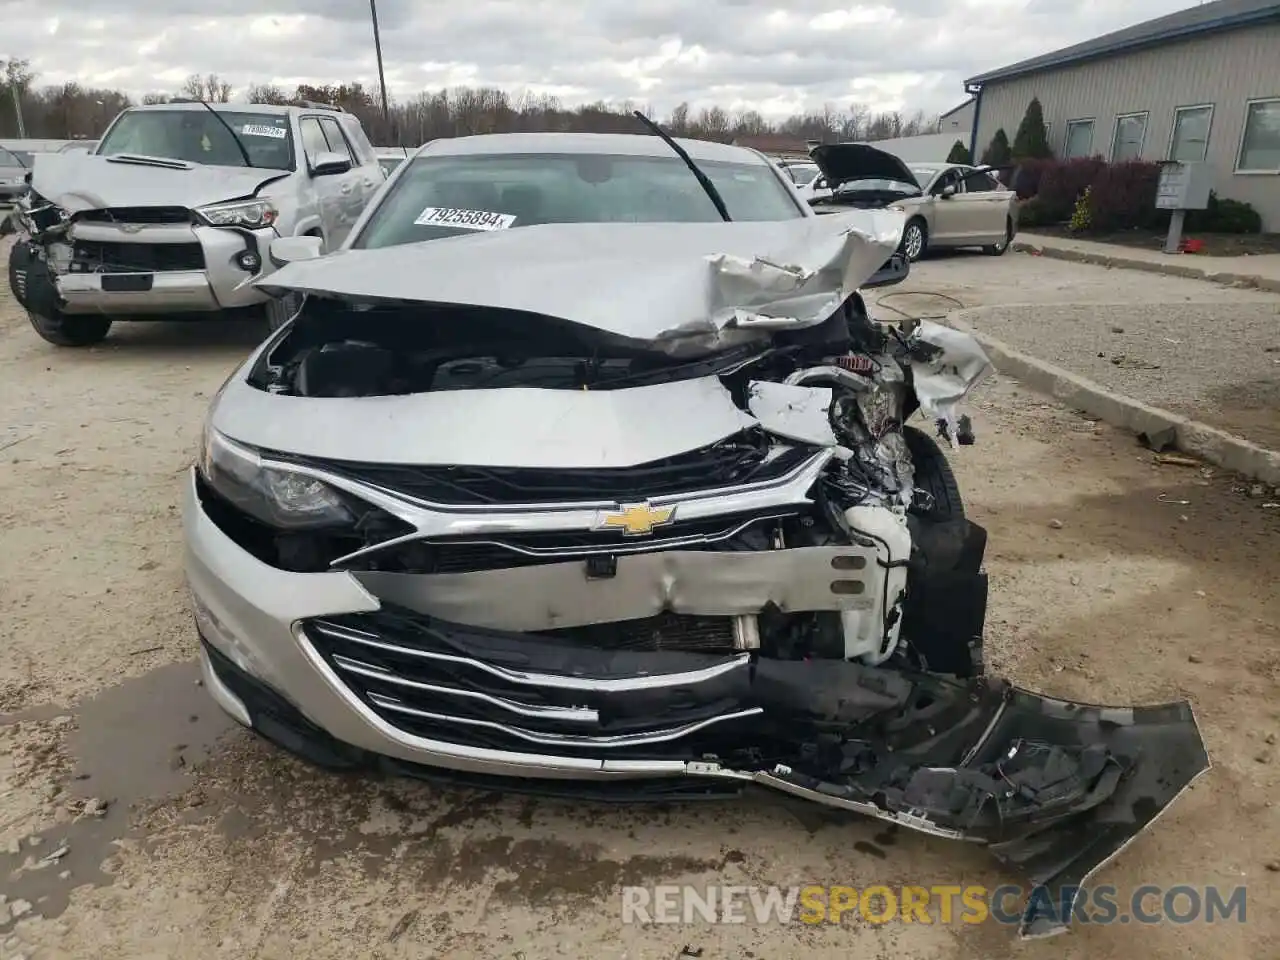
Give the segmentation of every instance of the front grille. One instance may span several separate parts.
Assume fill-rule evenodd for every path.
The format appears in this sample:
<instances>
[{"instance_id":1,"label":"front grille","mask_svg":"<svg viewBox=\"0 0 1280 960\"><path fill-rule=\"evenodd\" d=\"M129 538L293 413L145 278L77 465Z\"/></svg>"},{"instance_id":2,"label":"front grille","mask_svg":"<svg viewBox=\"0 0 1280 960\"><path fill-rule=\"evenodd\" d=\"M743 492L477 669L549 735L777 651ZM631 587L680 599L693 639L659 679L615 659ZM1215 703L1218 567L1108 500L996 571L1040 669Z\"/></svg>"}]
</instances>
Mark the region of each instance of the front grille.
<instances>
[{"instance_id":1,"label":"front grille","mask_svg":"<svg viewBox=\"0 0 1280 960\"><path fill-rule=\"evenodd\" d=\"M751 703L749 665L746 655L640 651L616 646L605 651L572 643L566 630L554 635L522 635L447 624L397 608L385 607L380 612L303 621L303 635L357 699L386 723L413 735L464 746L560 756L602 756L633 759L695 759L713 751L723 737L731 746L762 711ZM707 618L681 618L692 636L709 637L714 629Z\"/></svg>"},{"instance_id":2,"label":"front grille","mask_svg":"<svg viewBox=\"0 0 1280 960\"><path fill-rule=\"evenodd\" d=\"M87 222L142 224L150 225L157 224L178 224L191 222L191 213L187 208L174 206L157 206L153 207L123 207L92 210L80 213L76 219Z\"/></svg>"},{"instance_id":3,"label":"front grille","mask_svg":"<svg viewBox=\"0 0 1280 960\"><path fill-rule=\"evenodd\" d=\"M78 240L73 245L73 269L84 272L132 273L202 270L205 265L203 250L199 242L157 244Z\"/></svg>"},{"instance_id":4,"label":"front grille","mask_svg":"<svg viewBox=\"0 0 1280 960\"><path fill-rule=\"evenodd\" d=\"M702 616L678 614L667 612L654 617L604 624L599 624L548 631L544 635L571 642L604 649L701 651L710 652L729 652L734 649L735 639L732 619L728 617Z\"/></svg>"},{"instance_id":5,"label":"front grille","mask_svg":"<svg viewBox=\"0 0 1280 960\"><path fill-rule=\"evenodd\" d=\"M650 536L636 538L617 531L506 533L490 538L416 540L397 543L342 564L345 569L372 569L430 574L451 574L514 568L580 560L595 555L621 555L685 549L728 551L756 551L770 548L773 530L779 522L796 514L796 510L779 509L764 513L729 515L674 523Z\"/></svg>"},{"instance_id":6,"label":"front grille","mask_svg":"<svg viewBox=\"0 0 1280 960\"><path fill-rule=\"evenodd\" d=\"M321 469L422 501L454 505L517 504L597 501L628 502L699 490L779 479L814 455L814 447L795 446L769 458L770 440L759 430L749 430L727 440L683 455L632 467L611 469L539 469L500 467L400 465L306 458L286 453L263 451L270 457Z\"/></svg>"}]
</instances>

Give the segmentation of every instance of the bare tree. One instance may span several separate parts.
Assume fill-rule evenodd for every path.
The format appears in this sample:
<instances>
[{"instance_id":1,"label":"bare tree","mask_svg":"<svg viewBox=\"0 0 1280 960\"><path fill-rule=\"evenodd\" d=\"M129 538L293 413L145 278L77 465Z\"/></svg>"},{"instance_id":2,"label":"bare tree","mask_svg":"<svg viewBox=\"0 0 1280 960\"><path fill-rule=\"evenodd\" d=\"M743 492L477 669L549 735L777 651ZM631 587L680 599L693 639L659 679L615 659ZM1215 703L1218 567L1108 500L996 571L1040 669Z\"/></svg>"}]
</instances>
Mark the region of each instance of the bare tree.
<instances>
[{"instance_id":1,"label":"bare tree","mask_svg":"<svg viewBox=\"0 0 1280 960\"><path fill-rule=\"evenodd\" d=\"M184 82L179 91L181 97L209 102L225 103L230 101L232 90L232 85L221 80L217 74L211 73L206 76L195 74L190 75Z\"/></svg>"},{"instance_id":2,"label":"bare tree","mask_svg":"<svg viewBox=\"0 0 1280 960\"><path fill-rule=\"evenodd\" d=\"M289 95L280 88L272 84L255 84L248 88L245 95L249 103L282 105L289 103Z\"/></svg>"}]
</instances>

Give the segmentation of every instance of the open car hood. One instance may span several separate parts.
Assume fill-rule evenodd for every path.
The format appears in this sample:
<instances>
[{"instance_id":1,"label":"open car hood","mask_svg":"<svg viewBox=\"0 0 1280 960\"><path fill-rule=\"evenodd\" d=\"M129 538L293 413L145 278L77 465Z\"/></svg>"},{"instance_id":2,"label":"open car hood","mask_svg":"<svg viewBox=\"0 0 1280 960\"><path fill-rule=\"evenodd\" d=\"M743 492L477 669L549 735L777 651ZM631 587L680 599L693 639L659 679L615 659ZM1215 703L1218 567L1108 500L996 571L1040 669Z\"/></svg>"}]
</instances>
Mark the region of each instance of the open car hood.
<instances>
[{"instance_id":1,"label":"open car hood","mask_svg":"<svg viewBox=\"0 0 1280 960\"><path fill-rule=\"evenodd\" d=\"M866 144L846 143L842 144L823 144L814 148L810 154L813 162L817 164L829 186L860 179L897 181L920 187L912 172L900 158Z\"/></svg>"},{"instance_id":2,"label":"open car hood","mask_svg":"<svg viewBox=\"0 0 1280 960\"><path fill-rule=\"evenodd\" d=\"M158 158L93 155L81 152L37 155L31 175L31 188L39 195L70 213L86 210L118 207L161 206L194 207L253 196L262 185L287 175L287 171L239 167L208 166Z\"/></svg>"},{"instance_id":3,"label":"open car hood","mask_svg":"<svg viewBox=\"0 0 1280 960\"><path fill-rule=\"evenodd\" d=\"M843 214L775 222L550 224L484 232L376 249L347 249L319 259L291 262L258 284L271 293L293 291L365 302L399 302L491 308L538 315L585 326L677 356L694 356L764 336L770 331L815 326L828 318L866 281L878 273L900 243L903 215L892 211L859 211Z\"/></svg>"}]
</instances>

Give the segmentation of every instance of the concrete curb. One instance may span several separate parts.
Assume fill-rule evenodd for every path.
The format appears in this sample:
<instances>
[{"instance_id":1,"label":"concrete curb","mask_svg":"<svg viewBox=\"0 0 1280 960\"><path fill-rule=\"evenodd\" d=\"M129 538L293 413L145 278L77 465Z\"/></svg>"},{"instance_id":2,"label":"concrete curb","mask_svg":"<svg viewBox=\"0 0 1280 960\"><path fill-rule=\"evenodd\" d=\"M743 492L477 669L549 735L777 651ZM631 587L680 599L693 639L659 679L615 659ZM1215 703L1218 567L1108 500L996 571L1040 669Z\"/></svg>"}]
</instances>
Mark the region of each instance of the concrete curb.
<instances>
[{"instance_id":1,"label":"concrete curb","mask_svg":"<svg viewBox=\"0 0 1280 960\"><path fill-rule=\"evenodd\" d=\"M1149 261L1137 258L1094 253L1023 240L1012 243L1010 249L1016 252L1031 253L1051 258L1093 264L1107 267L1129 269L1207 281L1225 285L1259 289L1264 291L1280 293L1280 278L1272 278L1255 275L1216 271L1211 268L1193 266L1182 263Z\"/></svg>"},{"instance_id":2,"label":"concrete curb","mask_svg":"<svg viewBox=\"0 0 1280 960\"><path fill-rule=\"evenodd\" d=\"M1049 395L1072 407L1117 427L1137 433L1151 434L1168 429L1173 431L1177 448L1221 467L1273 486L1280 486L1280 451L1271 450L1216 428L1143 403L1133 398L1111 392L1095 382L1025 354L972 327L966 318L981 314L986 307L954 311L947 316L947 324L971 335L982 345L997 371L1019 380L1032 389Z\"/></svg>"}]
</instances>

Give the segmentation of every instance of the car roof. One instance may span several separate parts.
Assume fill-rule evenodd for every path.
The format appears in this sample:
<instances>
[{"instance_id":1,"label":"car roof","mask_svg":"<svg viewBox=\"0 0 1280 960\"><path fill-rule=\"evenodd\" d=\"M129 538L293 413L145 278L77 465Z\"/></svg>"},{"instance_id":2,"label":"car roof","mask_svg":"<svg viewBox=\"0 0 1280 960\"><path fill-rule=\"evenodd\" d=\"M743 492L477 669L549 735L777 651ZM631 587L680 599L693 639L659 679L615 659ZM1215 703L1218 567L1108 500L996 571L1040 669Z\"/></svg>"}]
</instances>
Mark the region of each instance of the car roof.
<instances>
[{"instance_id":1,"label":"car roof","mask_svg":"<svg viewBox=\"0 0 1280 960\"><path fill-rule=\"evenodd\" d=\"M640 134L568 133L504 133L437 139L425 144L414 155L455 156L509 154L623 155L668 158L676 155L660 137ZM770 163L762 154L749 148L707 141L676 138L676 142L696 161L723 161L766 166Z\"/></svg>"},{"instance_id":2,"label":"car roof","mask_svg":"<svg viewBox=\"0 0 1280 960\"><path fill-rule=\"evenodd\" d=\"M161 103L137 105L127 108L129 112L177 110L188 110L201 111L211 108L218 112L249 112L262 115L287 115L298 112L314 110L324 113L330 113L339 117L345 112L329 107L310 107L298 104L287 105L231 102L223 103L210 102L206 104L199 101L189 100L178 100Z\"/></svg>"}]
</instances>

